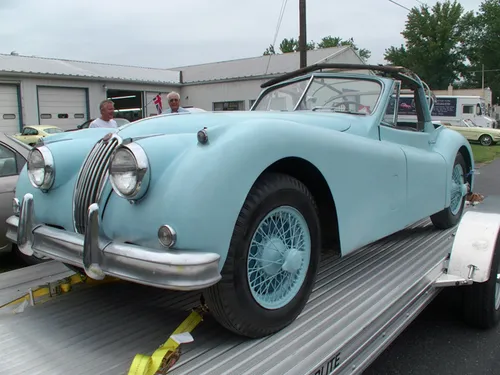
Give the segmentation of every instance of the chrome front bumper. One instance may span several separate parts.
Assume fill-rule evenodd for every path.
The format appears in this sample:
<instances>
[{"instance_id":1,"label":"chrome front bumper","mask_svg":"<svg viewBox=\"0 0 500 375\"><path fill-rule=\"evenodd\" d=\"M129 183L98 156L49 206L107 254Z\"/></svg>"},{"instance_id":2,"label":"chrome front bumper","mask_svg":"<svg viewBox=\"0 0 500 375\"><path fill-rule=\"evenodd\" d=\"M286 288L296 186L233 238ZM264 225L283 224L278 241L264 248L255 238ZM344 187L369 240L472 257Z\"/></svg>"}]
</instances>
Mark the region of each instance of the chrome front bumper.
<instances>
[{"instance_id":1,"label":"chrome front bumper","mask_svg":"<svg viewBox=\"0 0 500 375\"><path fill-rule=\"evenodd\" d=\"M107 275L142 284L161 288L179 290L195 290L205 288L218 282L221 278L218 268L220 258L219 254L213 253L186 252L148 248L125 243L117 243L103 236L99 229L99 204L93 204L89 207L87 219L87 230L85 235L67 231L34 222L34 203L32 194L26 194L21 204L19 217L15 215L11 216L7 219L7 238L16 243L20 251L29 256L36 252L62 262L83 268L88 276L94 279L102 279Z\"/></svg>"}]
</instances>

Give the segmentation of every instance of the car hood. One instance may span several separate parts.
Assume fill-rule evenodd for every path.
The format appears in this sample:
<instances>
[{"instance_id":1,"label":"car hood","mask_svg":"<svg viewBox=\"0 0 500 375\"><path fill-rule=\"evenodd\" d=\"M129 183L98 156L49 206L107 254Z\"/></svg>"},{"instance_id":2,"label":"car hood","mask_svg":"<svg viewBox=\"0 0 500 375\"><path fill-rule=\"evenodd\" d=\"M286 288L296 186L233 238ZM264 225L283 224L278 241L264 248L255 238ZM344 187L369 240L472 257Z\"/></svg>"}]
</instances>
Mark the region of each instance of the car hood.
<instances>
[{"instance_id":1,"label":"car hood","mask_svg":"<svg viewBox=\"0 0 500 375\"><path fill-rule=\"evenodd\" d=\"M221 128L225 128L231 126L246 125L279 122L285 122L291 125L298 124L328 128L342 132L348 130L353 122L360 121L363 117L337 113L293 112L279 112L237 111L229 113L225 112L215 112L171 114L156 116L140 120L120 127L118 131L122 138L131 138L158 135L196 133L205 127L209 129L214 127Z\"/></svg>"}]
</instances>

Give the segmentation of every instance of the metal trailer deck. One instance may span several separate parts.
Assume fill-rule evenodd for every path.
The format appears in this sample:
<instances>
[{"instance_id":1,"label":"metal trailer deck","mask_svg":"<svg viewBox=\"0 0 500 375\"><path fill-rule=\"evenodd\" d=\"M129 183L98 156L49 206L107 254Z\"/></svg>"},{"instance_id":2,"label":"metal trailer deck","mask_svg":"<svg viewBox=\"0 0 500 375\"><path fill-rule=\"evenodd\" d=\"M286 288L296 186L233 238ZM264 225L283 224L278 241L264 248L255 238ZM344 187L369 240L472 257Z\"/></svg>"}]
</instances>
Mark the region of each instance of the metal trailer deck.
<instances>
[{"instance_id":1,"label":"metal trailer deck","mask_svg":"<svg viewBox=\"0 0 500 375\"><path fill-rule=\"evenodd\" d=\"M368 246L340 260L325 251L314 290L303 312L289 327L269 337L253 340L237 336L222 328L207 314L192 334L194 342L181 345L181 358L168 373L174 375L186 374L223 375L295 374L302 375L325 375L331 373L361 373L398 335L441 290L434 285L446 265L446 259L452 247L455 228L444 231L435 229L428 219ZM82 285L67 293L35 306L27 306L23 312L16 314L0 310L0 374L126 374L136 354L150 354L162 344L193 308L199 305L199 292L172 292L124 282L92 286ZM0 274L0 305L25 293L30 288L74 273L60 263L52 262Z\"/></svg>"}]
</instances>

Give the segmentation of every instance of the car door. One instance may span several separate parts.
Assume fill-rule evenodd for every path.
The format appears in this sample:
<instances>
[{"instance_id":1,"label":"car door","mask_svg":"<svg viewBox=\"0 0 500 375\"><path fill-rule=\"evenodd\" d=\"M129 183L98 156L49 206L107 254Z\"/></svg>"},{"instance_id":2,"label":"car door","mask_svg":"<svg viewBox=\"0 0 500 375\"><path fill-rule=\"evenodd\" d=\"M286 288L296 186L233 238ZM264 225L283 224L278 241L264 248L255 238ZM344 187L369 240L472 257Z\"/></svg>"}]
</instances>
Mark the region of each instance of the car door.
<instances>
[{"instance_id":1,"label":"car door","mask_svg":"<svg viewBox=\"0 0 500 375\"><path fill-rule=\"evenodd\" d=\"M446 163L443 157L434 150L436 130L431 122L427 128L421 120L414 123L397 123L397 113L393 122L382 121L379 128L381 141L398 145L403 151L406 157L407 172L406 217L410 223L430 215L444 208L446 187ZM395 99L396 105L399 106L399 101Z\"/></svg>"},{"instance_id":2,"label":"car door","mask_svg":"<svg viewBox=\"0 0 500 375\"><path fill-rule=\"evenodd\" d=\"M20 155L10 148L4 143L0 141L0 249L10 246L10 242L6 237L7 228L6 223L7 218L12 215L13 209L12 203L14 196L15 189L18 178L19 172L25 162L21 155Z\"/></svg>"}]
</instances>

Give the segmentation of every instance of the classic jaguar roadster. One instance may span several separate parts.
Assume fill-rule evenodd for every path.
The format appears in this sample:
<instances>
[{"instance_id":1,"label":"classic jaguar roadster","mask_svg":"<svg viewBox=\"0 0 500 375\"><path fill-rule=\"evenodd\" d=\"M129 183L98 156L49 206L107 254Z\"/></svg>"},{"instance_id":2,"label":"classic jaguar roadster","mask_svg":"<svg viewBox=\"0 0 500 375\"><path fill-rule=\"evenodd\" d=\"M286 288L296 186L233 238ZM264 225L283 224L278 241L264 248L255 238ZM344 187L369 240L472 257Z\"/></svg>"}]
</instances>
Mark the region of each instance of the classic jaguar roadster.
<instances>
[{"instance_id":1,"label":"classic jaguar roadster","mask_svg":"<svg viewBox=\"0 0 500 375\"><path fill-rule=\"evenodd\" d=\"M458 223L463 212L466 193L472 190L474 162L470 146L463 136L443 126L433 126L427 100L430 94L427 86L414 74L401 67L319 63L274 79L262 85L264 89L249 112L191 113L156 116L125 125L110 134L108 129L90 129L55 135L33 148L18 181L13 215L8 220L8 236L26 256L37 253L62 262L98 280L107 275L155 287L179 290L201 290L211 312L222 325L239 334L251 337L262 337L282 329L296 319L310 296L317 272L321 249L331 249L341 257L429 216L437 228L449 228ZM399 123L397 117L400 90L402 86L413 90L419 120L415 124Z\"/></svg>"}]
</instances>

